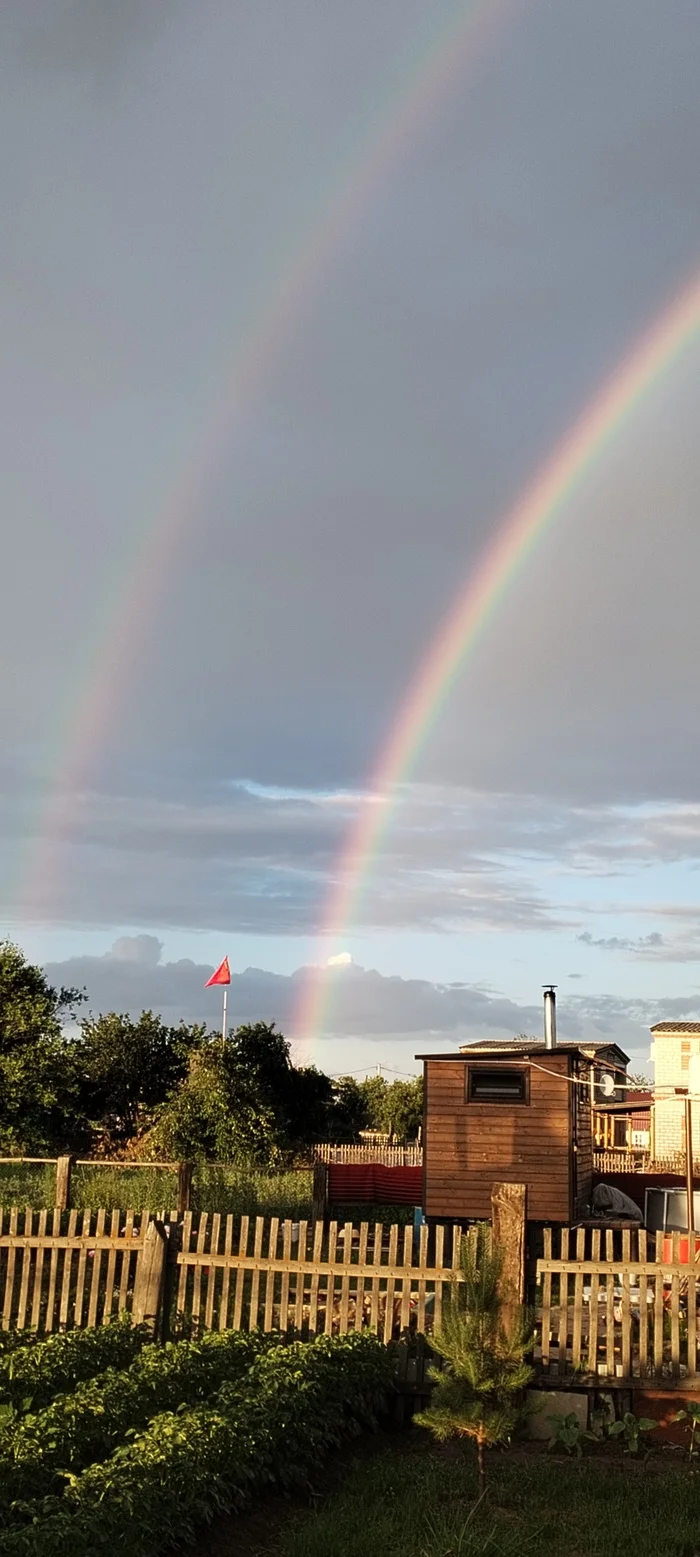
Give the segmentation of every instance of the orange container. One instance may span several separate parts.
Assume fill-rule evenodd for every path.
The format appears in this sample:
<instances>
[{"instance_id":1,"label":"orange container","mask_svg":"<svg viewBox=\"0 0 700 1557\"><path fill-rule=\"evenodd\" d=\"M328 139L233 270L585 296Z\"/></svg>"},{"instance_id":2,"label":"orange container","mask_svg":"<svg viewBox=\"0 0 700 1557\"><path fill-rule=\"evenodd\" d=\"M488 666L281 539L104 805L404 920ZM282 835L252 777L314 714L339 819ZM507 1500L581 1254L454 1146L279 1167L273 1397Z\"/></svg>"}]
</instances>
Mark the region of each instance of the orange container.
<instances>
[{"instance_id":1,"label":"orange container","mask_svg":"<svg viewBox=\"0 0 700 1557\"><path fill-rule=\"evenodd\" d=\"M679 1261L686 1265L689 1261L689 1237L687 1233L679 1236ZM673 1239L671 1234L665 1234L663 1242L663 1262L671 1262L673 1258ZM700 1254L700 1236L696 1235L694 1240L695 1246L695 1260L697 1261Z\"/></svg>"}]
</instances>

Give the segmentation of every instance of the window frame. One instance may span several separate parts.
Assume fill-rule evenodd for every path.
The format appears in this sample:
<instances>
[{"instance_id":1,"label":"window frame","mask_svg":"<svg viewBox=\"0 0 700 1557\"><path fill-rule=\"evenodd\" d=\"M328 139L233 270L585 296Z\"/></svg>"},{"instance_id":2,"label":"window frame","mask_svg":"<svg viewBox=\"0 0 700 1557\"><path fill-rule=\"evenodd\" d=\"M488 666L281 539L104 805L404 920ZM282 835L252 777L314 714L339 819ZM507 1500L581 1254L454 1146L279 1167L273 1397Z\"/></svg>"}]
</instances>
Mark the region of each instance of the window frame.
<instances>
[{"instance_id":1,"label":"window frame","mask_svg":"<svg viewBox=\"0 0 700 1557\"><path fill-rule=\"evenodd\" d=\"M465 1068L465 1103L469 1106L502 1107L515 1107L530 1106L530 1066L516 1062L512 1064L502 1064L491 1062L469 1063ZM500 1071L518 1075L522 1082L522 1097L473 1097L472 1092L472 1078L485 1073L493 1074Z\"/></svg>"}]
</instances>

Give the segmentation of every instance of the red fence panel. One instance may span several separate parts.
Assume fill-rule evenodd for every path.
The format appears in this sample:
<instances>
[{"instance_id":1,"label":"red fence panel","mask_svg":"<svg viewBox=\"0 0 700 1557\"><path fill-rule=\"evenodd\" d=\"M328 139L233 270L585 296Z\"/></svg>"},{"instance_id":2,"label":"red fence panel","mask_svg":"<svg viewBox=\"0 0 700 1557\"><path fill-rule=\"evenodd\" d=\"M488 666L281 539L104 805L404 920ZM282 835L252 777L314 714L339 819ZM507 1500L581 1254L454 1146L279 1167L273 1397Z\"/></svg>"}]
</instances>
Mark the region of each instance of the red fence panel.
<instances>
[{"instance_id":1,"label":"red fence panel","mask_svg":"<svg viewBox=\"0 0 700 1557\"><path fill-rule=\"evenodd\" d=\"M389 1167L379 1163L349 1164L329 1163L328 1168L328 1198L330 1203L342 1203L375 1202L379 1203L421 1205L423 1178L421 1167Z\"/></svg>"}]
</instances>

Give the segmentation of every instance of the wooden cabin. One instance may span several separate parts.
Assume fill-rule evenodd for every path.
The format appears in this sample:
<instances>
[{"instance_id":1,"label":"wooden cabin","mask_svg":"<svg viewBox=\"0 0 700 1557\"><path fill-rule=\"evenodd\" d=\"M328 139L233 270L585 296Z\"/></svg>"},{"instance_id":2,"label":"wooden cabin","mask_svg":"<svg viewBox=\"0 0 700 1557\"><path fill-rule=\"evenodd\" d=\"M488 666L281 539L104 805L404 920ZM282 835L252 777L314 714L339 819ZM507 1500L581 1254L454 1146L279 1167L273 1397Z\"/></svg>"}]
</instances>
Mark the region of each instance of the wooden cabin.
<instances>
[{"instance_id":1,"label":"wooden cabin","mask_svg":"<svg viewBox=\"0 0 700 1557\"><path fill-rule=\"evenodd\" d=\"M593 1107L599 1099L602 1072L624 1073L629 1058L617 1045L598 1041L577 1043L561 1042L551 1049L542 1042L511 1040L470 1045L455 1053L417 1056L424 1064L423 1209L426 1217L460 1222L491 1217L491 1192L494 1181L526 1184L528 1221L571 1223L586 1214L592 1195Z\"/></svg>"}]
</instances>

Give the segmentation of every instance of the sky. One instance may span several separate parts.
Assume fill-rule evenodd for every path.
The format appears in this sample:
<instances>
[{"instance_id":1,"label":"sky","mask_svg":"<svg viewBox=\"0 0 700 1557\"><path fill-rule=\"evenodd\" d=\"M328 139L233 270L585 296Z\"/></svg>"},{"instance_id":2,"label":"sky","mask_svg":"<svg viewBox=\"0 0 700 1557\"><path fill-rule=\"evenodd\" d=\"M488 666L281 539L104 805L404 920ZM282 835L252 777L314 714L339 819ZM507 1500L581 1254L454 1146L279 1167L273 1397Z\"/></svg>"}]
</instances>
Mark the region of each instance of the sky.
<instances>
[{"instance_id":1,"label":"sky","mask_svg":"<svg viewBox=\"0 0 700 1557\"><path fill-rule=\"evenodd\" d=\"M416 1072L415 1054L479 1038L541 1032L541 985L557 984L561 1034L614 1038L647 1071L651 1022L700 1015L700 701L697 696L700 451L697 435L700 341L658 380L570 498L501 603L408 769L348 920L328 933L328 910L351 829L372 796L377 759L446 612L498 535L505 513L591 399L700 266L698 10L695 0L481 0L349 0L340 8L311 0L164 1L6 0L0 12L0 360L2 507L0 599L0 928L59 982L85 988L89 1010L161 1010L169 1020L219 1019L218 995L202 985L225 953L232 963L231 1020L276 1020L301 1055L331 1070ZM325 991L313 1031L300 1020L310 979Z\"/></svg>"}]
</instances>

